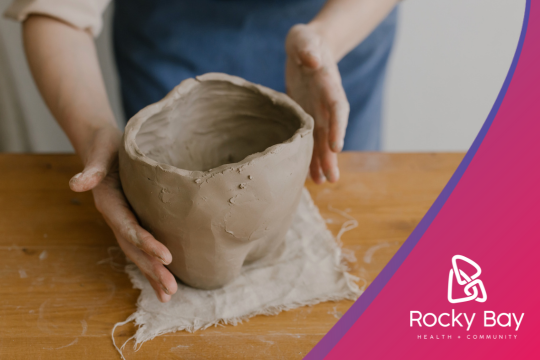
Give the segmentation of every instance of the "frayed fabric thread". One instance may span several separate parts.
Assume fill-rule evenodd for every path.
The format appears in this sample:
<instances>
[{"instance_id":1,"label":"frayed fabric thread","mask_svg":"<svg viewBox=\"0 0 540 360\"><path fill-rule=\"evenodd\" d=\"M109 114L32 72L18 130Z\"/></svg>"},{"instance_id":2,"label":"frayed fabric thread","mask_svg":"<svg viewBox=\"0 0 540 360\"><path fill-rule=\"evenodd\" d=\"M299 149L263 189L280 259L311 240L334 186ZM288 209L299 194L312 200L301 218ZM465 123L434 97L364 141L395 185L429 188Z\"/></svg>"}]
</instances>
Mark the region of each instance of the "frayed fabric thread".
<instances>
[{"instance_id":1,"label":"frayed fabric thread","mask_svg":"<svg viewBox=\"0 0 540 360\"><path fill-rule=\"evenodd\" d=\"M306 189L304 188L299 206L282 247L275 252L252 264L244 266L238 278L223 288L209 291L191 288L182 284L178 284L178 290L168 303L163 304L158 301L150 284L134 264L128 264L125 269L134 287L141 290L137 303L137 311L122 322L115 324L111 335L114 346L124 360L123 350L126 344L133 339L135 352L145 342L163 334L183 330L192 332L220 325L237 325L250 318L259 315L275 315L283 311L327 301L356 300L362 293L357 284L360 279L349 273L345 258L341 248L341 235L359 225L350 215L335 209L331 209L347 218L336 238L333 237ZM115 342L114 335L116 328L133 321L138 328L136 333L119 348Z\"/></svg>"}]
</instances>

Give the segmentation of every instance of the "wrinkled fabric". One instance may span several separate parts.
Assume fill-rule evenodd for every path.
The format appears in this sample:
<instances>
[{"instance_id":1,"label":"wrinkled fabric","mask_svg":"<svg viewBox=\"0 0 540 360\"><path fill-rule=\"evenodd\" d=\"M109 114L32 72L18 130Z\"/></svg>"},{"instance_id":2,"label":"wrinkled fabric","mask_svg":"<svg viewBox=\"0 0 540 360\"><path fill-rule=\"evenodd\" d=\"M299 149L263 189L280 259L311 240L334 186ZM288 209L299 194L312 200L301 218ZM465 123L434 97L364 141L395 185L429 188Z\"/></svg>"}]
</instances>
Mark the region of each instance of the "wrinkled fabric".
<instances>
[{"instance_id":1,"label":"wrinkled fabric","mask_svg":"<svg viewBox=\"0 0 540 360\"><path fill-rule=\"evenodd\" d=\"M309 192L304 188L302 198L283 246L275 252L257 262L244 266L239 277L223 288L209 291L192 288L179 283L177 292L167 304L159 302L150 284L134 264L130 264L126 268L134 287L141 290L137 305L137 311L124 322L118 323L115 328L133 320L139 327L135 335L135 347L162 334L183 330L191 332L204 329L216 324L227 324L236 325L242 321L257 315L275 315L282 311L326 301L336 301L344 299L354 300L362 293L356 284L357 278L347 272L339 244L327 229L324 221L310 197Z\"/></svg>"}]
</instances>

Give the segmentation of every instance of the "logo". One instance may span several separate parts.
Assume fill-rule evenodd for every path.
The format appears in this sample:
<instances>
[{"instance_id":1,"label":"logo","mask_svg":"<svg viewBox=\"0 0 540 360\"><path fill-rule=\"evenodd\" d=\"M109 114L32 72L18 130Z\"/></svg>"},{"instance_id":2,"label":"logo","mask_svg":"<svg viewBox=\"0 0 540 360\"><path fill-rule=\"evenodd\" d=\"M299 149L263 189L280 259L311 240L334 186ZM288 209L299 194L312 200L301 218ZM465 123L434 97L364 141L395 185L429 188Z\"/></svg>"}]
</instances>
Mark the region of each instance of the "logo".
<instances>
[{"instance_id":1,"label":"logo","mask_svg":"<svg viewBox=\"0 0 540 360\"><path fill-rule=\"evenodd\" d=\"M460 303L474 300L480 302L485 302L487 299L486 291L482 281L477 278L481 275L481 270L480 266L470 259L461 255L455 255L452 259L452 269L450 269L448 285L448 301L451 303ZM467 296L466 297L454 299L452 293L454 274L458 285L465 285L464 291ZM458 268L457 264L457 260L461 260L466 262L473 266L476 270L476 273L469 277L464 271ZM478 296L480 291L481 297Z\"/></svg>"},{"instance_id":2,"label":"logo","mask_svg":"<svg viewBox=\"0 0 540 360\"><path fill-rule=\"evenodd\" d=\"M438 333L425 334L416 333L416 340L431 340L435 339L448 340L483 340L487 339L502 340L517 339L517 332L524 318L525 313L505 312L497 313L491 310L483 309L483 330L476 324L476 331L483 331L479 333L464 333L459 332L453 333L449 332L450 329L462 329L468 332L473 329L472 325L478 317L476 312L471 314L451 308L442 313L413 310L409 310L409 327L427 330L436 326ZM474 301L484 303L487 299L487 294L483 283L479 278L482 272L480 266L472 260L462 255L453 255L452 260L452 267L449 274L447 300L453 304ZM453 298L453 287L455 281L459 284L458 288L462 289L464 297ZM513 327L516 333L509 333L506 327ZM488 328L499 327L498 331L492 331ZM475 308L481 308L486 305L480 305ZM458 268L458 263L462 268Z\"/></svg>"}]
</instances>

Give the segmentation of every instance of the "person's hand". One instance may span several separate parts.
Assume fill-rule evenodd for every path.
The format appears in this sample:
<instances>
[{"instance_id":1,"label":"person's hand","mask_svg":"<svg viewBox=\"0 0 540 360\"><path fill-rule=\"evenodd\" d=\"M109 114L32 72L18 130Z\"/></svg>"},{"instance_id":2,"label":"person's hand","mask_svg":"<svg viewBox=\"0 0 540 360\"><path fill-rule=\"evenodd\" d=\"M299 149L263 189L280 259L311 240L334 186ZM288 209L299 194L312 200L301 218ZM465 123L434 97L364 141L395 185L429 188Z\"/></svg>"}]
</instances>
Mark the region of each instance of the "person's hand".
<instances>
[{"instance_id":1,"label":"person's hand","mask_svg":"<svg viewBox=\"0 0 540 360\"><path fill-rule=\"evenodd\" d=\"M169 264L172 260L172 255L166 247L140 226L123 193L119 177L118 166L118 150L121 143L121 131L113 125L94 130L84 147L85 149L82 155L85 166L83 171L72 178L69 184L72 191L81 192L92 190L96 207L115 234L117 241L127 257L137 265L151 284L160 302L167 302L177 290L177 284L175 278L164 265Z\"/></svg>"},{"instance_id":2,"label":"person's hand","mask_svg":"<svg viewBox=\"0 0 540 360\"><path fill-rule=\"evenodd\" d=\"M311 178L318 184L322 183L327 179L331 182L336 182L339 178L339 171L337 161L337 153L342 151L349 112L349 105L342 85L337 63L332 54L330 49L323 40L310 25L299 24L292 27L286 39L286 50L287 54L286 69L286 87L288 95L293 99L309 114L313 117L315 122L314 135L314 148L310 168Z\"/></svg>"}]
</instances>

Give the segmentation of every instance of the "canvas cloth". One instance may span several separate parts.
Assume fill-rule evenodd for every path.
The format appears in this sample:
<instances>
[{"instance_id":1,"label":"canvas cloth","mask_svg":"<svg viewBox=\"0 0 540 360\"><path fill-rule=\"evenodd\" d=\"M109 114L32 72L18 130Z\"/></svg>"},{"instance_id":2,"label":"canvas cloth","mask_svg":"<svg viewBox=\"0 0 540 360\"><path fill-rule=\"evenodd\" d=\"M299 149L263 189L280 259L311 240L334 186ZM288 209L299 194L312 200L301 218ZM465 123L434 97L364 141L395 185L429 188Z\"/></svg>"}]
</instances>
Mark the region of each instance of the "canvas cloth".
<instances>
[{"instance_id":1,"label":"canvas cloth","mask_svg":"<svg viewBox=\"0 0 540 360\"><path fill-rule=\"evenodd\" d=\"M256 315L275 315L282 311L326 301L348 299L354 300L362 293L356 284L358 278L348 273L339 242L333 237L306 189L304 189L300 203L283 245L280 249L257 262L243 267L239 277L229 284L217 290L201 290L178 284L178 291L167 304L159 302L150 284L134 264L126 265L126 271L130 277L134 287L141 290L137 305L137 311L125 321L115 325L112 335L114 344L114 329L133 320L138 327L136 334L131 338L135 340L134 348L159 335L180 330L185 330L191 332L204 329L212 325L223 324L236 325L240 322Z\"/></svg>"}]
</instances>

